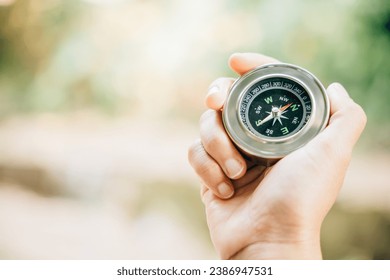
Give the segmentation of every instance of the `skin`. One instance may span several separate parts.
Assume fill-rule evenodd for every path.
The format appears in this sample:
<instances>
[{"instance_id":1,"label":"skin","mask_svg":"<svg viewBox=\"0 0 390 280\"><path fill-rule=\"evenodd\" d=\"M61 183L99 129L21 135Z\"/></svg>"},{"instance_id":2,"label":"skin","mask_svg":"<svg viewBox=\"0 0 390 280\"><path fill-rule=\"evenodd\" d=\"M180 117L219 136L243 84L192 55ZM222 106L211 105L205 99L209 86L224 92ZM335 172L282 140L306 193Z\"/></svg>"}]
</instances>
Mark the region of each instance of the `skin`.
<instances>
[{"instance_id":1,"label":"skin","mask_svg":"<svg viewBox=\"0 0 390 280\"><path fill-rule=\"evenodd\" d=\"M221 114L226 96L234 78L219 78L211 84L205 103L209 109L200 118L200 138L193 143L188 152L189 161L202 182L201 195L206 211L208 225L212 241L221 258L226 259L321 259L320 236L320 228L325 217L334 203L341 187L350 161L353 148L366 125L366 116L362 108L351 99L342 85L334 83L329 86L327 91L331 107L329 125L304 147L290 154L271 167L266 168L246 161L232 143L223 127ZM252 53L240 53L231 55L229 62L230 66L239 76L260 65L277 62L274 58Z\"/></svg>"}]
</instances>

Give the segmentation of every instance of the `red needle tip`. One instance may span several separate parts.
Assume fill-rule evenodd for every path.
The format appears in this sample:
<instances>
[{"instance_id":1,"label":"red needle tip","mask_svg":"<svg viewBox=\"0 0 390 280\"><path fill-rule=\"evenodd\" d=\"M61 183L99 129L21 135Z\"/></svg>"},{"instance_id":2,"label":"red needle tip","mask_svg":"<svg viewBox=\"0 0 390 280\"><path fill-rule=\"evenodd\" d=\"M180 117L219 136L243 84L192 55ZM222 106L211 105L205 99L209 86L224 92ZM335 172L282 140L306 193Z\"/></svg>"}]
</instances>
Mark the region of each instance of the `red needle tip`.
<instances>
[{"instance_id":1,"label":"red needle tip","mask_svg":"<svg viewBox=\"0 0 390 280\"><path fill-rule=\"evenodd\" d=\"M291 103L289 104L288 104L282 107L280 110L282 112L292 105L292 103Z\"/></svg>"}]
</instances>

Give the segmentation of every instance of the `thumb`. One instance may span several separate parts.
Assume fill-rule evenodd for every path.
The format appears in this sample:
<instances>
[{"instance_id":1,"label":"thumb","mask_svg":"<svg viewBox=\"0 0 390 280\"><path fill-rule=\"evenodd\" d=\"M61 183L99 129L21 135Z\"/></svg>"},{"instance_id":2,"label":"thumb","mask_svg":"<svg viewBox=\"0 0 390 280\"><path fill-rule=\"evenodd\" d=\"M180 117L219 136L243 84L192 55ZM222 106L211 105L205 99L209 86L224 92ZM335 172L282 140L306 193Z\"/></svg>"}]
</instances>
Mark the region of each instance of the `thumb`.
<instances>
[{"instance_id":1,"label":"thumb","mask_svg":"<svg viewBox=\"0 0 390 280\"><path fill-rule=\"evenodd\" d=\"M362 133L367 121L365 113L361 107L351 99L348 93L342 85L338 83L334 83L329 86L327 90L330 103L330 118L328 126L324 131L323 136L327 138L328 141L336 141L337 144L342 147L353 147Z\"/></svg>"},{"instance_id":2,"label":"thumb","mask_svg":"<svg viewBox=\"0 0 390 280\"><path fill-rule=\"evenodd\" d=\"M254 53L235 53L230 56L229 61L229 65L231 69L240 75L242 75L256 67L266 64L279 62L279 61L271 57L260 54Z\"/></svg>"}]
</instances>

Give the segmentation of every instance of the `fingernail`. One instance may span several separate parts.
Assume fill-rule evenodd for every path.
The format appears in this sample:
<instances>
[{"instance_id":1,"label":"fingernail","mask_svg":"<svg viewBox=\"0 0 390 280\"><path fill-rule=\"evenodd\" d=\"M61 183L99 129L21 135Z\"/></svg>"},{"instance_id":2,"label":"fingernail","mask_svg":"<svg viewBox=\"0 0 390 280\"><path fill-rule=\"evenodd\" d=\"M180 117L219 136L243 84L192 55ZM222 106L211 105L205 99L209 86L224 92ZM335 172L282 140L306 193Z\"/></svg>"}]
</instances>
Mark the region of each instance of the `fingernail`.
<instances>
[{"instance_id":1,"label":"fingernail","mask_svg":"<svg viewBox=\"0 0 390 280\"><path fill-rule=\"evenodd\" d=\"M241 173L243 169L244 168L240 162L234 159L228 159L225 163L226 170L228 174L229 178L234 179L238 177Z\"/></svg>"},{"instance_id":2,"label":"fingernail","mask_svg":"<svg viewBox=\"0 0 390 280\"><path fill-rule=\"evenodd\" d=\"M224 183L219 184L217 188L219 193L221 197L226 199L231 197L234 193L233 188L229 185L227 183L223 182Z\"/></svg>"},{"instance_id":3,"label":"fingernail","mask_svg":"<svg viewBox=\"0 0 390 280\"><path fill-rule=\"evenodd\" d=\"M207 95L206 98L206 105L211 108L219 108L223 105L224 101L224 97L221 93L220 95L220 88L217 86L212 86L209 90Z\"/></svg>"}]
</instances>

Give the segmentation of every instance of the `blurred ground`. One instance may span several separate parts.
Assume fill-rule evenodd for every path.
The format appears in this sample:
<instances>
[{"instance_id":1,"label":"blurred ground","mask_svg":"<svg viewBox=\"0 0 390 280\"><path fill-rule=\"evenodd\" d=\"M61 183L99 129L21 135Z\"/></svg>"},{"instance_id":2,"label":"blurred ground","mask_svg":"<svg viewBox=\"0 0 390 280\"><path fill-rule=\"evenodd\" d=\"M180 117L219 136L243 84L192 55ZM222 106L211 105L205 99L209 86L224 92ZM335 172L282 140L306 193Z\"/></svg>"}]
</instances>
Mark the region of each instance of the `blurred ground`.
<instances>
[{"instance_id":1,"label":"blurred ground","mask_svg":"<svg viewBox=\"0 0 390 280\"><path fill-rule=\"evenodd\" d=\"M187 163L186 150L194 134L185 124L177 121L163 125L146 123L132 119L107 120L88 115L60 117L53 115L46 115L30 118L17 118L0 124L0 150L1 156L0 171L0 256L4 258L149 258L187 258L194 259L215 257L213 251L209 245L202 208L195 179Z\"/></svg>"},{"instance_id":2,"label":"blurred ground","mask_svg":"<svg viewBox=\"0 0 390 280\"><path fill-rule=\"evenodd\" d=\"M187 147L198 133L184 122L174 120L160 124L134 119L106 119L88 112L64 116L48 114L31 117L20 117L4 121L0 125L0 229L0 257L24 259L91 258L114 258L199 259L216 257L209 240L196 179L187 162L186 153ZM390 214L390 194L387 190L390 166L390 155L363 155L355 154L335 211L346 217L340 219L340 215L330 219L324 227L324 231L348 231L342 235L348 240L356 234L356 228L362 215L357 215L355 225L354 213L386 212ZM332 248L343 244L332 242L325 251L329 250L332 258ZM354 257L367 258L373 257L360 253ZM325 245L328 238L339 235L325 234Z\"/></svg>"}]
</instances>

